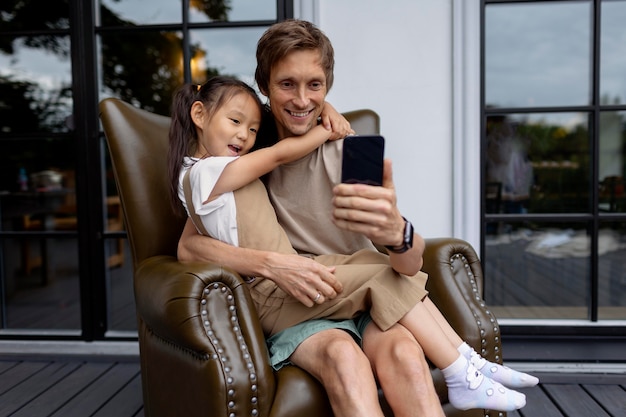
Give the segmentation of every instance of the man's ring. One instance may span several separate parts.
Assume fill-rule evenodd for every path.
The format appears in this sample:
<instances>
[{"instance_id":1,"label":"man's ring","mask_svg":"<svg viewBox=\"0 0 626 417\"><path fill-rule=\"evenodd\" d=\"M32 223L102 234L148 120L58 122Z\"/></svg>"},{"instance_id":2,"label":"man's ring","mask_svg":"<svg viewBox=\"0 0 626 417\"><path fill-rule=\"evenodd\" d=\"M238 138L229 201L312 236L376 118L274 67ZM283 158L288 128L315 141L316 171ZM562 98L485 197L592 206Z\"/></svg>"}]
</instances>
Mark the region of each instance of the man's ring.
<instances>
[{"instance_id":1,"label":"man's ring","mask_svg":"<svg viewBox=\"0 0 626 417\"><path fill-rule=\"evenodd\" d=\"M316 304L317 302L320 298L321 297L321 293L319 291L316 296L313 300Z\"/></svg>"}]
</instances>

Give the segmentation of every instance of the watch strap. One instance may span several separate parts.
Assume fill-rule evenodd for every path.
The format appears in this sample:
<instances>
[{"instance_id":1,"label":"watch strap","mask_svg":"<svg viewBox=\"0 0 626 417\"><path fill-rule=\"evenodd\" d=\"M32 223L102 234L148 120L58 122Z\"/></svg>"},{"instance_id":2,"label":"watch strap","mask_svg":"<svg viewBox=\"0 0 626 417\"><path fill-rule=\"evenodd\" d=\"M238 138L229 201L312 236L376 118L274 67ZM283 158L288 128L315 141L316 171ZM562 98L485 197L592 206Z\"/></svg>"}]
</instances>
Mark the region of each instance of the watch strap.
<instances>
[{"instance_id":1,"label":"watch strap","mask_svg":"<svg viewBox=\"0 0 626 417\"><path fill-rule=\"evenodd\" d=\"M405 225L403 233L403 243L399 246L391 246L385 245L385 248L391 252L398 254L404 253L405 252L412 248L413 244L413 240L414 230L413 226L410 221L409 221L403 216L404 222L405 220Z\"/></svg>"}]
</instances>

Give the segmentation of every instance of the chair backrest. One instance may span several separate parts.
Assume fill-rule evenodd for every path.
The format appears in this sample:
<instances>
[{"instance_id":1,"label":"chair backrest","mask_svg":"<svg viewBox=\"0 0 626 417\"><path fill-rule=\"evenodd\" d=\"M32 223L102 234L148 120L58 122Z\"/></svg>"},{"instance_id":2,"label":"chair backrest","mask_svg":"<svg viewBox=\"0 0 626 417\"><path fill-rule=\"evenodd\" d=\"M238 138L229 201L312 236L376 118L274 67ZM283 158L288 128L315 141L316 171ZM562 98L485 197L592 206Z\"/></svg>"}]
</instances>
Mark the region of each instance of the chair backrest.
<instances>
[{"instance_id":1,"label":"chair backrest","mask_svg":"<svg viewBox=\"0 0 626 417\"><path fill-rule=\"evenodd\" d=\"M351 111L342 114L350 123L352 128L357 134L366 135L370 135L379 134L380 130L380 118L378 114L372 110L368 109L361 109L357 110Z\"/></svg>"},{"instance_id":2,"label":"chair backrest","mask_svg":"<svg viewBox=\"0 0 626 417\"><path fill-rule=\"evenodd\" d=\"M100 115L110 154L125 219L135 267L142 261L152 256L161 255L175 256L178 241L186 219L177 217L172 211L169 200L169 183L167 171L168 136L170 118L157 115L135 107L116 98L107 98L100 103ZM372 110L365 109L343 113L358 134L375 134L379 132L379 116Z\"/></svg>"},{"instance_id":3,"label":"chair backrest","mask_svg":"<svg viewBox=\"0 0 626 417\"><path fill-rule=\"evenodd\" d=\"M167 255L176 256L177 244L186 219L175 215L171 207L169 196L169 183L167 169L168 137L170 118L151 113L114 98L108 98L100 102L100 117L109 149L115 177L125 218L125 223L132 251L135 269L144 259L158 255Z\"/></svg>"}]
</instances>

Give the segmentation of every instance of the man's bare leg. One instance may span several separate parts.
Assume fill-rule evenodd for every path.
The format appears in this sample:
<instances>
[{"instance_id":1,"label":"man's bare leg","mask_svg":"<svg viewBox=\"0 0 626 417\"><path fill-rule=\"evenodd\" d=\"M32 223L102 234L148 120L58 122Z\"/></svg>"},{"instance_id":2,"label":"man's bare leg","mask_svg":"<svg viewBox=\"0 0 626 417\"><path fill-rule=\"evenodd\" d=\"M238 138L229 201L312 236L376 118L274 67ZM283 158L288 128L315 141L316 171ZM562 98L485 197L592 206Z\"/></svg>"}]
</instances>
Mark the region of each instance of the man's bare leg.
<instances>
[{"instance_id":1,"label":"man's bare leg","mask_svg":"<svg viewBox=\"0 0 626 417\"><path fill-rule=\"evenodd\" d=\"M377 389L370 363L361 349L351 336L343 330L333 329L320 332L308 338L295 350L290 359L294 364L306 370L319 380L326 389L334 414L338 417L358 416L362 417L384 417L378 400Z\"/></svg>"},{"instance_id":2,"label":"man's bare leg","mask_svg":"<svg viewBox=\"0 0 626 417\"><path fill-rule=\"evenodd\" d=\"M413 336L406 328L397 324L384 333L372 322L366 327L363 337L363 349L372 366L387 400L396 417L422 416L437 417L444 417L444 413L435 390L430 370L425 358L423 351Z\"/></svg>"}]
</instances>

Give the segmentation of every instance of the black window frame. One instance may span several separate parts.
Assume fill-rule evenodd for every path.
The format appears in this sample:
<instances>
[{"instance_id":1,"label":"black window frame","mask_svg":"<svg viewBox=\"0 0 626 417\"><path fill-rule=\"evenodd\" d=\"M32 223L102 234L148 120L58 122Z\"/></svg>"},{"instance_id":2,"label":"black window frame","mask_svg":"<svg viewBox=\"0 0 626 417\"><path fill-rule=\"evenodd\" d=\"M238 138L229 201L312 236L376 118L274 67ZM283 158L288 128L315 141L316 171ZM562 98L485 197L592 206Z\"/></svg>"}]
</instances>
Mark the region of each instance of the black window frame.
<instances>
[{"instance_id":1,"label":"black window frame","mask_svg":"<svg viewBox=\"0 0 626 417\"><path fill-rule=\"evenodd\" d=\"M516 222L529 221L562 223L573 222L590 224L590 263L591 271L590 282L589 325L568 324L566 320L559 324L544 325L538 320L536 325L525 320L519 324L501 325L503 340L507 340L512 347L528 348L530 340L540 343L546 343L556 340L580 342L579 346L591 342L603 341L623 343L626 336L626 326L606 320L610 325L597 325L600 321L598 316L599 304L599 261L598 250L599 232L601 224L611 221L626 222L626 213L613 212L607 213L599 210L599 140L600 113L608 111L626 111L626 104L616 105L602 105L600 99L600 58L601 0L480 0L480 80L481 86L480 93L481 169L480 173L481 195L480 211L481 227L480 251L485 266L487 224L495 222ZM493 4L548 3L573 3L580 2L590 4L592 8L591 37L591 59L592 71L591 90L592 98L588 106L505 107L487 108L485 97L485 40L486 7ZM578 112L590 115L592 172L590 193L592 206L588 213L503 214L489 213L487 209L487 198L486 157L487 151L486 124L488 116L501 115L557 112ZM559 356L541 351L524 353L520 350L521 358L526 359L535 354L545 359L563 359L563 355ZM485 267L485 286L489 286L489 269ZM586 360L594 360L583 353L582 357ZM544 358L546 354L551 357Z\"/></svg>"},{"instance_id":2,"label":"black window frame","mask_svg":"<svg viewBox=\"0 0 626 417\"><path fill-rule=\"evenodd\" d=\"M1 328L0 340L79 340L84 341L107 340L137 340L136 332L121 332L108 329L106 241L111 239L126 238L126 231L106 231L104 191L104 159L106 154L99 118L98 105L99 99L97 44L98 35L110 32L133 32L145 30L175 30L183 33L184 63L184 82L191 82L189 30L201 28L224 28L267 27L276 22L293 17L293 0L276 0L276 19L233 22L205 22L191 23L187 12L190 0L182 0L183 19L181 23L157 25L148 24L129 27L104 27L96 25L98 0L68 0L70 25L68 29L32 30L0 32L1 36L48 35L69 35L71 45L70 56L72 80L74 129L66 133L45 134L46 137L55 137L76 141L76 190L78 226L76 231L59 232L53 231L25 232L0 230L0 240L23 237L36 238L63 237L74 237L78 238L81 327L80 332L68 331L31 331L25 332L21 329ZM7 135L0 132L0 140L14 139L16 135ZM26 139L30 138L37 139L41 135L21 135Z\"/></svg>"}]
</instances>

